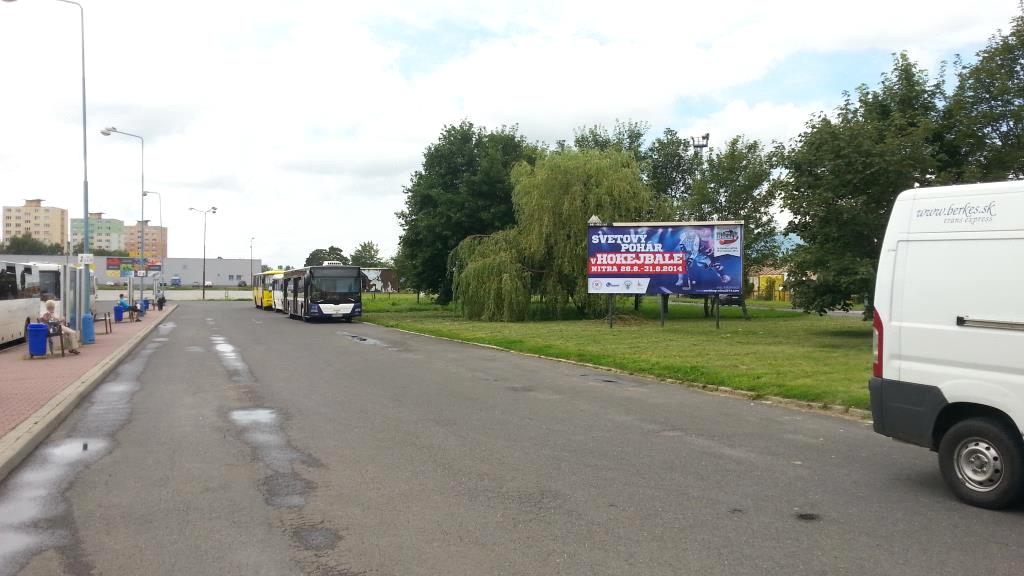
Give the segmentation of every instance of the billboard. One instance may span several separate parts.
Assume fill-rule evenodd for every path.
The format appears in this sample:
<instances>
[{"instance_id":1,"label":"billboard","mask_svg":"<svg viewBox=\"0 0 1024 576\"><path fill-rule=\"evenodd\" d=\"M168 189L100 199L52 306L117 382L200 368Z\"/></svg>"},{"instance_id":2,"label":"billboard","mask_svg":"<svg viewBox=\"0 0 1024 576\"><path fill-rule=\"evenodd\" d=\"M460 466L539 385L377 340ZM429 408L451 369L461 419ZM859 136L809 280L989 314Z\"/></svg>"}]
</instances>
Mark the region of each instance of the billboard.
<instances>
[{"instance_id":1,"label":"billboard","mask_svg":"<svg viewBox=\"0 0 1024 576\"><path fill-rule=\"evenodd\" d=\"M137 276L136 271L142 272L143 268L143 259L135 257L106 257L106 275L112 278ZM151 275L162 270L162 261L157 258L145 258L145 267L146 273L141 275Z\"/></svg>"},{"instance_id":2,"label":"billboard","mask_svg":"<svg viewBox=\"0 0 1024 576\"><path fill-rule=\"evenodd\" d=\"M400 289L398 279L393 270L389 268L360 268L363 276L362 288L364 292L380 292L384 293L393 292L398 292Z\"/></svg>"},{"instance_id":3,"label":"billboard","mask_svg":"<svg viewBox=\"0 0 1024 576\"><path fill-rule=\"evenodd\" d=\"M588 227L588 294L690 294L741 293L743 269L743 222L630 223Z\"/></svg>"}]
</instances>

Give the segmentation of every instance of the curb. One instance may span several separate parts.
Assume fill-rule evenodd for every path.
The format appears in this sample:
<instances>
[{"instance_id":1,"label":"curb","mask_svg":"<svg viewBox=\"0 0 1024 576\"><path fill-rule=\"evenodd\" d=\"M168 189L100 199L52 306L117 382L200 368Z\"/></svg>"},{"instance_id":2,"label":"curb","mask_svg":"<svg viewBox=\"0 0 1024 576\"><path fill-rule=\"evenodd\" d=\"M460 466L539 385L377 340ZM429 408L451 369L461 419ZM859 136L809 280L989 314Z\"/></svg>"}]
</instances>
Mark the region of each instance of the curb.
<instances>
[{"instance_id":1,"label":"curb","mask_svg":"<svg viewBox=\"0 0 1024 576\"><path fill-rule=\"evenodd\" d=\"M847 406L843 406L764 395L753 392L735 389L729 387L678 380L629 371L585 362L518 351L494 345L423 333L366 321L362 321L363 323L415 335L465 344L530 357L560 362L583 367L597 369L617 374L645 378L664 383L679 385L692 389L729 397L743 399L764 404L805 411L809 411L868 424L872 422L871 411Z\"/></svg>"},{"instance_id":2,"label":"curb","mask_svg":"<svg viewBox=\"0 0 1024 576\"><path fill-rule=\"evenodd\" d=\"M0 439L0 481L2 481L53 432L89 393L113 371L160 323L154 323L134 336L111 354L70 384L47 403ZM167 319L178 306L174 303L163 317Z\"/></svg>"}]
</instances>

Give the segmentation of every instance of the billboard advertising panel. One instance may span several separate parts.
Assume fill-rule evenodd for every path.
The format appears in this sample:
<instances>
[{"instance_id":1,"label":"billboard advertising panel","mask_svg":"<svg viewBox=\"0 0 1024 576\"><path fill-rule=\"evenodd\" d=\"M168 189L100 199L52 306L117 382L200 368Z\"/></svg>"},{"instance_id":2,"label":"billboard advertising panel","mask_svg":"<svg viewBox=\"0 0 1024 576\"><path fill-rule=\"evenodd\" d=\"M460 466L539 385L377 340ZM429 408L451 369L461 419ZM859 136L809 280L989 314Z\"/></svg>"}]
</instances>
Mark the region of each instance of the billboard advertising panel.
<instances>
[{"instance_id":1,"label":"billboard advertising panel","mask_svg":"<svg viewBox=\"0 0 1024 576\"><path fill-rule=\"evenodd\" d=\"M743 222L695 222L691 223L632 223L588 227L588 292L602 294L690 294L741 293L743 262Z\"/></svg>"},{"instance_id":2,"label":"billboard advertising panel","mask_svg":"<svg viewBox=\"0 0 1024 576\"><path fill-rule=\"evenodd\" d=\"M364 292L380 292L385 293L394 292L398 292L400 288L397 276L392 269L386 268L361 268L363 279L362 283Z\"/></svg>"},{"instance_id":3,"label":"billboard advertising panel","mask_svg":"<svg viewBox=\"0 0 1024 576\"><path fill-rule=\"evenodd\" d=\"M123 277L140 276L135 273L143 271L143 260L140 258L126 257L106 257L106 275L112 278ZM145 258L145 273L141 274L143 276L162 271L162 261L157 258Z\"/></svg>"}]
</instances>

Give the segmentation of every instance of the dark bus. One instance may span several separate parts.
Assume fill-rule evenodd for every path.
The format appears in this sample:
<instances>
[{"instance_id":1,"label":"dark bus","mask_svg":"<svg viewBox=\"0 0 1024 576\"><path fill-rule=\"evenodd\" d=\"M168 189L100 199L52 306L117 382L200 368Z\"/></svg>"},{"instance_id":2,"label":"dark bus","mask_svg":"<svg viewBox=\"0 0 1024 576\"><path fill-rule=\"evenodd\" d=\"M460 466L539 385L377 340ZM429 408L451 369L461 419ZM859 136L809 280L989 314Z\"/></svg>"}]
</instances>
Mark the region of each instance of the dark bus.
<instances>
[{"instance_id":1,"label":"dark bus","mask_svg":"<svg viewBox=\"0 0 1024 576\"><path fill-rule=\"evenodd\" d=\"M282 277L284 311L292 318L305 320L320 319L335 319L351 322L353 318L362 315L361 293L362 283L360 268L355 266L346 266L338 262L329 261L320 266L313 266L285 271Z\"/></svg>"}]
</instances>

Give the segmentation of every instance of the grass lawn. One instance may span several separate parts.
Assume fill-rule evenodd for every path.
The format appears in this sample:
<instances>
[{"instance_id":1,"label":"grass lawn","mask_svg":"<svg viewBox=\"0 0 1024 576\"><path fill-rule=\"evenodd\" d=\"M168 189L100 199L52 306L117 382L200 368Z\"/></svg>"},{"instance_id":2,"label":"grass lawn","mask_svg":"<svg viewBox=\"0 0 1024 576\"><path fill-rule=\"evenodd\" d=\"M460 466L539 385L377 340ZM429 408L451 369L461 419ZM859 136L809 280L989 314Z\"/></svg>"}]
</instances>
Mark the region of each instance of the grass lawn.
<instances>
[{"instance_id":1,"label":"grass lawn","mask_svg":"<svg viewBox=\"0 0 1024 576\"><path fill-rule=\"evenodd\" d=\"M751 310L752 320L744 321L738 308L722 307L722 328L716 331L713 320L705 319L699 306L670 306L668 321L663 329L658 324L657 298L645 298L640 315L622 315L611 330L603 320L578 320L511 323L467 321L424 299L417 305L413 294L370 297L364 294L365 321L417 332L494 345L518 351L591 363L635 373L750 391L754 393L868 409L867 381L870 375L871 326L857 318L797 314L789 311L764 309Z\"/></svg>"}]
</instances>

